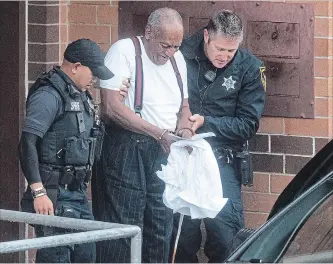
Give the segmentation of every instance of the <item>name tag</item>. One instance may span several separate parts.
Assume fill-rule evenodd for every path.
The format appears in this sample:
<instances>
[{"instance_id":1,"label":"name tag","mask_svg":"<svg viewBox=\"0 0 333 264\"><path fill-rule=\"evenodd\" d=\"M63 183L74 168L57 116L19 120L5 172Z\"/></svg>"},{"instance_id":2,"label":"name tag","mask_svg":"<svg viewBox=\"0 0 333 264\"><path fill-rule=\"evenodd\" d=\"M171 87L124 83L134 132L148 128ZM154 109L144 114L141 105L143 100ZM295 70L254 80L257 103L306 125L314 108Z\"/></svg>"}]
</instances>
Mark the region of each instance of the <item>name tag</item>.
<instances>
[{"instance_id":1,"label":"name tag","mask_svg":"<svg viewBox=\"0 0 333 264\"><path fill-rule=\"evenodd\" d=\"M74 111L80 111L80 103L78 102L73 101L75 102L73 102L72 100L71 105L71 109L69 110Z\"/></svg>"},{"instance_id":2,"label":"name tag","mask_svg":"<svg viewBox=\"0 0 333 264\"><path fill-rule=\"evenodd\" d=\"M79 101L69 101L71 102L67 102L66 105L65 109L66 111L81 112L83 111L83 108Z\"/></svg>"}]
</instances>

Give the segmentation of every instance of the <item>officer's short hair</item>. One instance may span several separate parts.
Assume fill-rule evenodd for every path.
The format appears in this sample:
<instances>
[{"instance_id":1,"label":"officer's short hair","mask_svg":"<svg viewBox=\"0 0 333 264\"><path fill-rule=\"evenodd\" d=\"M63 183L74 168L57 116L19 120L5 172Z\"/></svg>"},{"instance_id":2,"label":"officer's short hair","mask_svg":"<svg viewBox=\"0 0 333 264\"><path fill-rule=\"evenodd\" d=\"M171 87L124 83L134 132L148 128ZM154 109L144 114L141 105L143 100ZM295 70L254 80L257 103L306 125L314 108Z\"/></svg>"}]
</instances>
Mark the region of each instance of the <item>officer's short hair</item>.
<instances>
[{"instance_id":1,"label":"officer's short hair","mask_svg":"<svg viewBox=\"0 0 333 264\"><path fill-rule=\"evenodd\" d=\"M242 21L239 16L238 16L233 12L229 10L223 10L214 14L212 18L210 20L206 28L209 33L210 37L212 35L218 34L228 38L240 38L240 42L242 40L243 36L243 28Z\"/></svg>"}]
</instances>

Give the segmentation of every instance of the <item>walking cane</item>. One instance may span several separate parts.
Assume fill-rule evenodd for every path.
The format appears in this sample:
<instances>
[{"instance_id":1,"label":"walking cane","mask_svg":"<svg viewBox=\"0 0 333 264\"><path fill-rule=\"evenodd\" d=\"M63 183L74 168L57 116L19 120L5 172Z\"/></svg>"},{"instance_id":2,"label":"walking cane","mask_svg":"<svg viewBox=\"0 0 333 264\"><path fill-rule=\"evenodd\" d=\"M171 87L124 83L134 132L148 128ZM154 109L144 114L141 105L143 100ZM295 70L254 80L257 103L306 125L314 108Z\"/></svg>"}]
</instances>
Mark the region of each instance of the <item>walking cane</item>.
<instances>
[{"instance_id":1,"label":"walking cane","mask_svg":"<svg viewBox=\"0 0 333 264\"><path fill-rule=\"evenodd\" d=\"M184 214L180 214L180 216L178 228L177 234L175 242L174 249L172 257L172 264L176 263L175 262L175 258L178 244L178 242L180 236L182 224L184 216Z\"/></svg>"}]
</instances>

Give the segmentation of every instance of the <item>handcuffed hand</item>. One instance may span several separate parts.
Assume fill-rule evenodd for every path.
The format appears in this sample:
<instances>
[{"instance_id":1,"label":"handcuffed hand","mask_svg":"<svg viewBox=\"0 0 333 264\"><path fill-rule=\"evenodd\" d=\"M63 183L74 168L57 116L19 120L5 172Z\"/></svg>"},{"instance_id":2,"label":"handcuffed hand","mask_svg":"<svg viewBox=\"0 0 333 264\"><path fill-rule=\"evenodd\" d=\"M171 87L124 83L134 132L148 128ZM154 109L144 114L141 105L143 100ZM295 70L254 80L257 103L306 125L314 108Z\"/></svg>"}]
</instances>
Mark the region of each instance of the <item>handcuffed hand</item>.
<instances>
[{"instance_id":1,"label":"handcuffed hand","mask_svg":"<svg viewBox=\"0 0 333 264\"><path fill-rule=\"evenodd\" d=\"M176 131L176 135L184 138L191 138L194 134L191 128L182 128Z\"/></svg>"},{"instance_id":2,"label":"handcuffed hand","mask_svg":"<svg viewBox=\"0 0 333 264\"><path fill-rule=\"evenodd\" d=\"M177 141L171 134L167 133L165 133L160 140L160 143L165 153L170 153L170 148L171 144Z\"/></svg>"}]
</instances>

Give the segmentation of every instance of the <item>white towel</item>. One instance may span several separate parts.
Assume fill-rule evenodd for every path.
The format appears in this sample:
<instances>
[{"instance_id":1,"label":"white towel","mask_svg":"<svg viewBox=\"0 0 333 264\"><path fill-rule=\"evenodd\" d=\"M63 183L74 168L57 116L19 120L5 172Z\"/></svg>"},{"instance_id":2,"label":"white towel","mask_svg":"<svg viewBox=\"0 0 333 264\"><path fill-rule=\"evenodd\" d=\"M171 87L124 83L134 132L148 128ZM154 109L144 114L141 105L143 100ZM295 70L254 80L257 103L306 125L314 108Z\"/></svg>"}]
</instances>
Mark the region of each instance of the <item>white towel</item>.
<instances>
[{"instance_id":1,"label":"white towel","mask_svg":"<svg viewBox=\"0 0 333 264\"><path fill-rule=\"evenodd\" d=\"M213 133L196 134L190 139L183 139L176 142L171 145L171 149L166 166L162 165L162 171L157 172L158 177L166 183L166 187L163 196L163 200L166 206L173 209L174 213L178 212L185 215L191 216L192 219L209 217L214 218L220 211L226 203L228 199L223 197L222 186L218 165L213 152L209 144L204 138L206 137L215 136ZM190 155L188 150L183 147L190 146L193 150Z\"/></svg>"}]
</instances>

